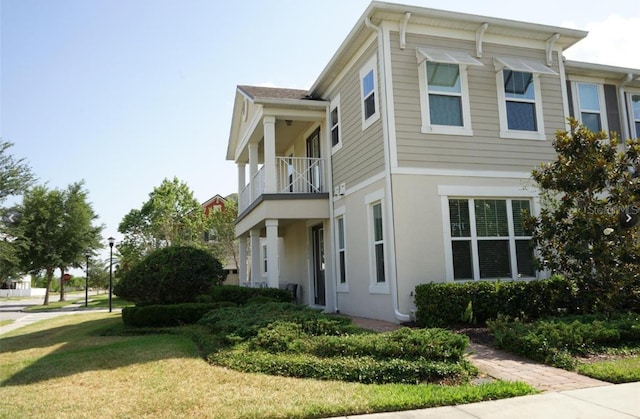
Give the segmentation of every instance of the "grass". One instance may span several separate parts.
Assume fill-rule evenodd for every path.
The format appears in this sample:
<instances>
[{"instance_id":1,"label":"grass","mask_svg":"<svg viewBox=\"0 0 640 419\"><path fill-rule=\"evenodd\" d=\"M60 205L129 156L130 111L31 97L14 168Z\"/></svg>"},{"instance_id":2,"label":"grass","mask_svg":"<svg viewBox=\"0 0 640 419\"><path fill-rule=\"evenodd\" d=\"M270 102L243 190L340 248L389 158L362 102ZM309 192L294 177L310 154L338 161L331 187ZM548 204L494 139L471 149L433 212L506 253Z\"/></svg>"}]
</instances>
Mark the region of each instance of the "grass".
<instances>
[{"instance_id":1,"label":"grass","mask_svg":"<svg viewBox=\"0 0 640 419\"><path fill-rule=\"evenodd\" d=\"M0 327L13 323L14 320L0 320Z\"/></svg>"},{"instance_id":2,"label":"grass","mask_svg":"<svg viewBox=\"0 0 640 419\"><path fill-rule=\"evenodd\" d=\"M3 335L0 356L0 396L11 403L0 403L0 418L45 417L54 412L56 417L142 417L257 418L265 417L308 418L403 410L497 399L535 393L527 384L498 381L479 385L448 386L428 385L374 385L305 379L297 379L239 372L210 365L202 359L193 341L184 335L174 334L131 336L115 336L107 331L123 327L118 313L88 313L71 316L62 316L25 327ZM23 395L37 395L37 399Z\"/></svg>"},{"instance_id":3,"label":"grass","mask_svg":"<svg viewBox=\"0 0 640 419\"><path fill-rule=\"evenodd\" d=\"M66 301L52 301L52 297L50 294L50 300L48 306L40 305L27 307L23 310L26 312L40 312L63 308L73 304L75 308L81 309L85 309L84 302L85 304L85 298L71 298ZM90 295L87 307L88 309L103 308L108 308L108 294L102 294L98 295ZM134 305L133 303L122 299L116 296L112 296L112 308L121 308Z\"/></svg>"},{"instance_id":4,"label":"grass","mask_svg":"<svg viewBox=\"0 0 640 419\"><path fill-rule=\"evenodd\" d=\"M617 384L640 381L640 347L628 350L626 355L622 355L607 357L602 360L590 360L587 362L581 361L576 368L577 372L584 375L601 380Z\"/></svg>"}]
</instances>

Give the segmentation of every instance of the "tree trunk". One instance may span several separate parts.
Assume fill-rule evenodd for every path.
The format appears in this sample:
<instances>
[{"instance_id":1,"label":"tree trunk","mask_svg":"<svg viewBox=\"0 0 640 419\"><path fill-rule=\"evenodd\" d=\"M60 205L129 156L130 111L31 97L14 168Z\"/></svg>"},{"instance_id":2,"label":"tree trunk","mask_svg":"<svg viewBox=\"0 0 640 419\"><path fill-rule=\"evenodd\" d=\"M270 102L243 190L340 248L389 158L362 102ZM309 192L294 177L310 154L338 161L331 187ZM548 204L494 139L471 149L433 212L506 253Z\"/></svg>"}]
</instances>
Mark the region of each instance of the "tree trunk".
<instances>
[{"instance_id":1,"label":"tree trunk","mask_svg":"<svg viewBox=\"0 0 640 419\"><path fill-rule=\"evenodd\" d=\"M46 279L47 279L46 283L46 287L45 296L43 304L45 306L49 304L49 293L50 287L53 277L53 270L48 268L46 271Z\"/></svg>"},{"instance_id":2,"label":"tree trunk","mask_svg":"<svg viewBox=\"0 0 640 419\"><path fill-rule=\"evenodd\" d=\"M64 291L65 293L64 286L64 268L58 268L61 270L60 283L60 296L59 301L61 302L65 301L65 296Z\"/></svg>"}]
</instances>

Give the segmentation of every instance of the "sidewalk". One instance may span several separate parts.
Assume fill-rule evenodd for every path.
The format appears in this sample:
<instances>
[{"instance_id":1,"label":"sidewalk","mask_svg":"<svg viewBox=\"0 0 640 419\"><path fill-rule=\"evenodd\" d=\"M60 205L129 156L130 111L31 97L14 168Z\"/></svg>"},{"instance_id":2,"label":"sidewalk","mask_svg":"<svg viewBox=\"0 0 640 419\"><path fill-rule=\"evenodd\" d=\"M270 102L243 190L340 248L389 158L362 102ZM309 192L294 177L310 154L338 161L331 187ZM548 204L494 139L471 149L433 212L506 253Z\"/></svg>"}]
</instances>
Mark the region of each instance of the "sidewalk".
<instances>
[{"instance_id":1,"label":"sidewalk","mask_svg":"<svg viewBox=\"0 0 640 419\"><path fill-rule=\"evenodd\" d=\"M530 419L568 419L572 418L595 419L640 418L640 382L616 385L586 377L573 372L547 366L483 345L471 343L469 359L483 373L496 379L525 382L543 392L543 394L454 406L449 406L401 412L393 412L354 416L347 418L372 419L400 419L429 418L464 419L470 418L511 419L525 418ZM382 321L352 317L353 323L361 327L378 331L392 331L402 326Z\"/></svg>"}]
</instances>

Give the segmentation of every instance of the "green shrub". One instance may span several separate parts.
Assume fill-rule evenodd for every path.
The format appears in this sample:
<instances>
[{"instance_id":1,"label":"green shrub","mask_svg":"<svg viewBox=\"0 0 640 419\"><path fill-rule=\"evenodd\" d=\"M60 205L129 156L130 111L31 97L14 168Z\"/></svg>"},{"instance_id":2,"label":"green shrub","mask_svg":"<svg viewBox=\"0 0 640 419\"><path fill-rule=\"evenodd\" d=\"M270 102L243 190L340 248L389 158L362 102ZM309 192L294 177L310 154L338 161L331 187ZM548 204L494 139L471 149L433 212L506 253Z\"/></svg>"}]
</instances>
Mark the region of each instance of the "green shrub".
<instances>
[{"instance_id":1,"label":"green shrub","mask_svg":"<svg viewBox=\"0 0 640 419\"><path fill-rule=\"evenodd\" d=\"M469 377L477 374L477 370L469 363L465 361L457 362L445 362L428 360L423 358L416 360L406 360L397 358L383 359L377 359L369 356L345 357L334 357L324 358L304 353L294 354L250 350L248 345L239 345L230 350L217 352L210 355L209 360L214 363L241 371L301 378L308 378L357 382L368 384L401 383L459 383L467 381Z\"/></svg>"},{"instance_id":2,"label":"green shrub","mask_svg":"<svg viewBox=\"0 0 640 419\"><path fill-rule=\"evenodd\" d=\"M224 307L235 306L233 303L222 302L209 304L197 303L189 303L170 305L153 305L138 307L127 307L123 308L122 313L123 322L128 326L141 327L170 327L188 324L193 324L199 321L207 312Z\"/></svg>"},{"instance_id":3,"label":"green shrub","mask_svg":"<svg viewBox=\"0 0 640 419\"><path fill-rule=\"evenodd\" d=\"M209 253L203 250L191 247L181 246L171 246L154 251L141 261L125 272L113 291L116 295L139 305L172 304L195 302L197 296L208 293L214 285L224 280L224 271L219 261Z\"/></svg>"},{"instance_id":4,"label":"green shrub","mask_svg":"<svg viewBox=\"0 0 640 419\"><path fill-rule=\"evenodd\" d=\"M418 285L415 290L416 315L418 324L423 327L450 327L464 322L484 324L487 320L496 318L499 314L515 317L534 319L558 314L559 309L571 313L578 312L575 288L571 282L559 276L544 280L501 282L491 282L487 281L458 283L431 283Z\"/></svg>"},{"instance_id":5,"label":"green shrub","mask_svg":"<svg viewBox=\"0 0 640 419\"><path fill-rule=\"evenodd\" d=\"M232 302L241 305L247 304L251 300L260 297L267 299L271 299L275 301L288 303L290 302L294 302L292 294L289 291L276 288L256 288L242 287L235 285L220 285L212 288L209 294L213 302L224 301ZM263 298L262 302L267 302Z\"/></svg>"},{"instance_id":6,"label":"green shrub","mask_svg":"<svg viewBox=\"0 0 640 419\"><path fill-rule=\"evenodd\" d=\"M496 344L499 348L539 361L563 368L572 369L577 365L574 356L583 356L601 351L607 347L611 347L640 344L640 315L631 313L623 315L618 315L608 318L602 316L592 315L540 320L533 323L524 323L518 320L513 321L503 317L487 322L494 336Z\"/></svg>"}]
</instances>

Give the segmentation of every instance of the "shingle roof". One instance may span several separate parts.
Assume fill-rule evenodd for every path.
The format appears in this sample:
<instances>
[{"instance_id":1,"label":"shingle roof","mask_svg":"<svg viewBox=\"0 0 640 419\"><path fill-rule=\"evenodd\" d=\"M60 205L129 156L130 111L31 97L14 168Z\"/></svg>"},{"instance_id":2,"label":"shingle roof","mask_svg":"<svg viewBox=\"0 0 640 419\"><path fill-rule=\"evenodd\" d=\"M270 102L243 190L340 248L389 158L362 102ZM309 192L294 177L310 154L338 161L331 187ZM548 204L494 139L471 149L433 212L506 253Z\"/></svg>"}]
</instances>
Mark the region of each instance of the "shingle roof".
<instances>
[{"instance_id":1,"label":"shingle roof","mask_svg":"<svg viewBox=\"0 0 640 419\"><path fill-rule=\"evenodd\" d=\"M241 85L237 87L253 99L263 98L276 99L292 99L297 100L304 99L308 99L307 95L309 91L305 90L267 87L253 86Z\"/></svg>"}]
</instances>

